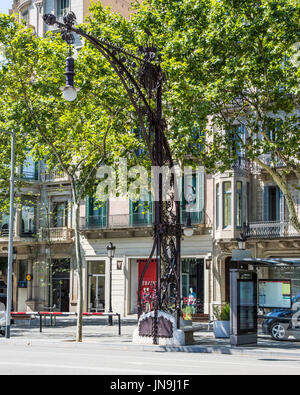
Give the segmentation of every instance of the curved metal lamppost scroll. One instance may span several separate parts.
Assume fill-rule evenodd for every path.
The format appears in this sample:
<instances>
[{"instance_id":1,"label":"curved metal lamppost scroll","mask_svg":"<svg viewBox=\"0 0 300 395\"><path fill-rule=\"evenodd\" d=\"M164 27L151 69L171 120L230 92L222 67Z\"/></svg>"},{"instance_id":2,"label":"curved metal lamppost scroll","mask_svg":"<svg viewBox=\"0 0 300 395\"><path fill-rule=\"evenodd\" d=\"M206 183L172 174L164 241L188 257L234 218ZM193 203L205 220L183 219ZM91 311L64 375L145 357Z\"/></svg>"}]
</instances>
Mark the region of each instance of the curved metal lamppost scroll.
<instances>
[{"instance_id":1,"label":"curved metal lamppost scroll","mask_svg":"<svg viewBox=\"0 0 300 395\"><path fill-rule=\"evenodd\" d=\"M136 112L145 141L147 145L152 165L161 168L165 166L173 169L173 162L171 152L165 134L166 124L162 114L162 88L165 77L162 70L157 50L152 44L139 48L137 55L129 52L104 39L94 37L76 26L76 15L71 12L63 18L63 22L59 22L53 14L44 14L44 22L49 25L56 25L59 29L64 40L71 46L75 42L74 33L86 39L100 52L113 68L123 85ZM162 173L158 177L158 199L156 198L154 204L154 223L153 227L154 239L152 250L139 280L138 293L138 316L142 314L141 292L143 279L148 267L154 256L156 257L156 266L157 280L155 292L155 298L153 305L154 314L152 334L154 344L158 344L158 310L177 312L177 325L179 329L181 312L180 299L180 251L182 232L180 221L180 204L175 198L176 183L172 173L169 188L170 199L166 202L162 195L163 187ZM66 69L67 85L73 82L74 70L74 65L69 56Z\"/></svg>"}]
</instances>

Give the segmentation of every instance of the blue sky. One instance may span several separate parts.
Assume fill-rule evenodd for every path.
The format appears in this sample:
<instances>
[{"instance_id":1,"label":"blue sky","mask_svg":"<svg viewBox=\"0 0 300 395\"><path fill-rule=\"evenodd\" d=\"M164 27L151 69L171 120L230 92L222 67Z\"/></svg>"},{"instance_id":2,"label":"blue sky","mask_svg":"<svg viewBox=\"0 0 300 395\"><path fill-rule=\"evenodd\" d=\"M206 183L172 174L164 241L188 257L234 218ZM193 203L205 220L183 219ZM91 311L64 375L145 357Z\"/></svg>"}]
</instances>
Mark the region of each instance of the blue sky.
<instances>
[{"instance_id":1,"label":"blue sky","mask_svg":"<svg viewBox=\"0 0 300 395\"><path fill-rule=\"evenodd\" d=\"M13 2L13 0L0 0L0 13L8 13L9 8L10 9Z\"/></svg>"}]
</instances>

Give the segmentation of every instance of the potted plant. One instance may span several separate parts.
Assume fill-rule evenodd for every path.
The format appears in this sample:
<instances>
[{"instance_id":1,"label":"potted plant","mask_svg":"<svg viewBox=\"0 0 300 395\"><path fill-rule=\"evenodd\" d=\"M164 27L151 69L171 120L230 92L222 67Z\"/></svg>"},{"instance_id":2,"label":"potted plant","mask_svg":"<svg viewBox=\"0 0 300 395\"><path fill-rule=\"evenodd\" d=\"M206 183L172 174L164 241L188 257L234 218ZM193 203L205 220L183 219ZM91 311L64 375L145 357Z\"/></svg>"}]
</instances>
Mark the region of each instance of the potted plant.
<instances>
[{"instance_id":1,"label":"potted plant","mask_svg":"<svg viewBox=\"0 0 300 395\"><path fill-rule=\"evenodd\" d=\"M220 307L221 306L215 306L214 309L214 315L216 319L214 321L214 334L216 338L229 338L230 336L230 306L231 305L227 304Z\"/></svg>"}]
</instances>

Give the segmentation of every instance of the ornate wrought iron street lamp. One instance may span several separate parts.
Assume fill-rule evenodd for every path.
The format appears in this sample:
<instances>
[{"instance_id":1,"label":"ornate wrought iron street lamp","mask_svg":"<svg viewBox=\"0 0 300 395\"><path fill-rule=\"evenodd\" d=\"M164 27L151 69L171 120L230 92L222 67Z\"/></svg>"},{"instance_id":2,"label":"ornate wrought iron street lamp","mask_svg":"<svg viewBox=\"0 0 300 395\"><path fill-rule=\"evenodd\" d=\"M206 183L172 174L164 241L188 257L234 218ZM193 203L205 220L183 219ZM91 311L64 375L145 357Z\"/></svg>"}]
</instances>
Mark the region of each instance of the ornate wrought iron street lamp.
<instances>
[{"instance_id":1,"label":"ornate wrought iron street lamp","mask_svg":"<svg viewBox=\"0 0 300 395\"><path fill-rule=\"evenodd\" d=\"M109 313L111 313L113 312L112 307L112 260L114 257L116 248L111 241L106 247L109 260L110 260L110 279L109 298ZM112 317L110 314L109 319L109 325L112 326L113 324Z\"/></svg>"},{"instance_id":2,"label":"ornate wrought iron street lamp","mask_svg":"<svg viewBox=\"0 0 300 395\"><path fill-rule=\"evenodd\" d=\"M147 145L152 165L161 168L167 165L171 170L174 164L169 146L165 134L166 124L162 112L162 90L165 77L162 71L160 55L154 45L140 46L137 55L129 52L104 39L94 37L79 28L75 27L76 19L75 13L71 12L63 18L63 22L59 22L53 14L44 14L44 22L49 25L56 25L61 32L63 40L71 46L74 42L74 33L84 38L94 46L103 56L107 60L118 76L125 89L137 115L144 138ZM180 327L181 304L180 306L180 263L182 230L180 220L180 204L175 198L177 190L173 172L170 178L169 193L170 199L165 202L162 195L163 187L162 173L158 177L158 196L154 203L154 223L153 227L154 239L152 250L139 280L138 295L138 315L142 315L143 307L141 300L141 289L144 276L153 258L156 257L156 264L157 282L153 309L154 315L152 331L153 343L158 345L158 310L177 312L177 327ZM67 63L67 90L63 92L70 99L74 99L75 95L73 83L74 63L69 59ZM69 97L70 88L72 92Z\"/></svg>"}]
</instances>

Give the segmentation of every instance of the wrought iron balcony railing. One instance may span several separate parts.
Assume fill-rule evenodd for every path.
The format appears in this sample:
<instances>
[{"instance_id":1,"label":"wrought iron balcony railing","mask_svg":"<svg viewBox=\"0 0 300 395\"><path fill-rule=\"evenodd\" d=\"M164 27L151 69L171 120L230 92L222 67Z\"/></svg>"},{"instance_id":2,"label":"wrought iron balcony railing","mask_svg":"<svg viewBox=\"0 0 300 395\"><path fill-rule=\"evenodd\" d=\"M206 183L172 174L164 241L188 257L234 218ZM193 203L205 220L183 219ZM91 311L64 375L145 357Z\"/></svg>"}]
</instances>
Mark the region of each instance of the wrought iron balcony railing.
<instances>
[{"instance_id":1,"label":"wrought iron balcony railing","mask_svg":"<svg viewBox=\"0 0 300 395\"><path fill-rule=\"evenodd\" d=\"M80 217L80 228L84 230L99 229L114 229L123 228L146 227L151 227L153 224L153 216L151 212L143 214L137 213L115 215L101 216L96 216ZM191 212L191 219L192 225L204 224L206 216L204 212L200 211L201 212ZM181 215L181 224L186 225L187 213L184 209Z\"/></svg>"},{"instance_id":2,"label":"wrought iron balcony railing","mask_svg":"<svg viewBox=\"0 0 300 395\"><path fill-rule=\"evenodd\" d=\"M30 181L34 180L37 181L39 178L38 173L34 171L22 171L20 175L20 178L24 180L32 180Z\"/></svg>"},{"instance_id":3,"label":"wrought iron balcony railing","mask_svg":"<svg viewBox=\"0 0 300 395\"><path fill-rule=\"evenodd\" d=\"M249 223L247 228L246 235L247 238L270 239L278 238L295 237L300 237L300 235L295 229L289 221L266 221L264 222L255 222Z\"/></svg>"}]
</instances>

